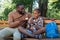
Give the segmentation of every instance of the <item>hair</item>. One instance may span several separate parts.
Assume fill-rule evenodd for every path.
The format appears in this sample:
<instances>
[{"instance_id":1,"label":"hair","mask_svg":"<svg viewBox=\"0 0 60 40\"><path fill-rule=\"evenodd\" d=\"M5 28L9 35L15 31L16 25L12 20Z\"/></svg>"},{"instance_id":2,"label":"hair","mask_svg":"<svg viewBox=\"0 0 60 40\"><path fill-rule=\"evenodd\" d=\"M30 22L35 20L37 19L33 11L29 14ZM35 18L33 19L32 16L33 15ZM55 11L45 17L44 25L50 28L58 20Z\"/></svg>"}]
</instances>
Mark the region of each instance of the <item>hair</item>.
<instances>
[{"instance_id":1,"label":"hair","mask_svg":"<svg viewBox=\"0 0 60 40\"><path fill-rule=\"evenodd\" d=\"M36 11L39 13L41 13L41 10L39 8L37 8L35 9L33 10Z\"/></svg>"},{"instance_id":2,"label":"hair","mask_svg":"<svg viewBox=\"0 0 60 40\"><path fill-rule=\"evenodd\" d=\"M16 9L18 6L24 5L23 6L25 5L21 3L17 3L16 5Z\"/></svg>"}]
</instances>

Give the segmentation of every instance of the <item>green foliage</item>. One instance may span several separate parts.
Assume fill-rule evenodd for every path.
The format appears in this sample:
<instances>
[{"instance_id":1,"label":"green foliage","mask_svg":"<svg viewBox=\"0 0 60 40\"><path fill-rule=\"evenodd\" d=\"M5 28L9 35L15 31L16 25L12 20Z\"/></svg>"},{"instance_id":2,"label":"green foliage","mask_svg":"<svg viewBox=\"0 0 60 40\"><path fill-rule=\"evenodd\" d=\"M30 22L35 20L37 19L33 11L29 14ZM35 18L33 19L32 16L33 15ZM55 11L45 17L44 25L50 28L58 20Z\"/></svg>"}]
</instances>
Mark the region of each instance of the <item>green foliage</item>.
<instances>
[{"instance_id":1,"label":"green foliage","mask_svg":"<svg viewBox=\"0 0 60 40\"><path fill-rule=\"evenodd\" d=\"M0 12L1 16L0 14L0 20L7 20L7 17L8 13L14 9L14 4L10 4L13 2L10 0L2 0L4 1L1 0L0 3L0 7L1 5L0 10L1 8Z\"/></svg>"},{"instance_id":2,"label":"green foliage","mask_svg":"<svg viewBox=\"0 0 60 40\"><path fill-rule=\"evenodd\" d=\"M48 10L46 16L49 18L53 18L60 19L60 0L56 0L58 1L50 2L48 4Z\"/></svg>"},{"instance_id":3,"label":"green foliage","mask_svg":"<svg viewBox=\"0 0 60 40\"><path fill-rule=\"evenodd\" d=\"M3 11L4 16L4 20L7 20L8 18L8 13L12 11L14 9L12 8L5 8L4 13Z\"/></svg>"},{"instance_id":4,"label":"green foliage","mask_svg":"<svg viewBox=\"0 0 60 40\"><path fill-rule=\"evenodd\" d=\"M30 6L28 5L31 5L33 1L34 0L12 0L12 3L17 4L17 3L21 3L25 5L26 8Z\"/></svg>"},{"instance_id":5,"label":"green foliage","mask_svg":"<svg viewBox=\"0 0 60 40\"><path fill-rule=\"evenodd\" d=\"M14 4L21 3L25 5L25 9L28 8L28 11L31 12L32 12L32 8L33 2L35 0L12 0L13 5Z\"/></svg>"}]
</instances>

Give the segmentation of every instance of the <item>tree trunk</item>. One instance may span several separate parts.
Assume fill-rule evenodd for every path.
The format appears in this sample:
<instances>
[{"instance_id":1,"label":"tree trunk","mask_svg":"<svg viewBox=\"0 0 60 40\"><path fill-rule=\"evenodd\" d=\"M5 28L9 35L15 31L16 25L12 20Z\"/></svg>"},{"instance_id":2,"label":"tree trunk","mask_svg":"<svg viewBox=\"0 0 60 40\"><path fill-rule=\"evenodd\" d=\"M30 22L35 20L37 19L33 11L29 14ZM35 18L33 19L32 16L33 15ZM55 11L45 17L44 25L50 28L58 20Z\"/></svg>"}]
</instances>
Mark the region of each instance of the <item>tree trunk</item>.
<instances>
[{"instance_id":1,"label":"tree trunk","mask_svg":"<svg viewBox=\"0 0 60 40\"><path fill-rule=\"evenodd\" d=\"M32 5L29 5L28 10L28 12L32 13Z\"/></svg>"},{"instance_id":2,"label":"tree trunk","mask_svg":"<svg viewBox=\"0 0 60 40\"><path fill-rule=\"evenodd\" d=\"M32 13L32 12L33 0L32 1L28 8L28 12Z\"/></svg>"},{"instance_id":3,"label":"tree trunk","mask_svg":"<svg viewBox=\"0 0 60 40\"><path fill-rule=\"evenodd\" d=\"M40 0L39 0L38 5L39 3L39 7L41 11L41 16L46 17L47 9L48 0L42 0L44 1Z\"/></svg>"}]
</instances>

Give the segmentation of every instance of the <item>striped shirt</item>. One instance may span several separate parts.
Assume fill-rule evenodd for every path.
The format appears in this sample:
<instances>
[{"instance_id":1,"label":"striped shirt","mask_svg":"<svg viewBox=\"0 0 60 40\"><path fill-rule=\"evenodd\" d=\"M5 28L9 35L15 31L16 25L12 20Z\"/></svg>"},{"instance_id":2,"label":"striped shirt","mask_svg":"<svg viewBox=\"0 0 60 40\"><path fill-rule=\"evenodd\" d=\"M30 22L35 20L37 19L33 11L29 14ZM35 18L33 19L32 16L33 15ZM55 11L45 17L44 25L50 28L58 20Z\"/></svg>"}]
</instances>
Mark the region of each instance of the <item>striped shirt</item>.
<instances>
[{"instance_id":1,"label":"striped shirt","mask_svg":"<svg viewBox=\"0 0 60 40\"><path fill-rule=\"evenodd\" d=\"M34 27L35 29L39 29L39 28L43 27L43 18L42 17L38 17L35 21L34 17L31 17L28 22L28 27ZM33 23L31 23L32 20Z\"/></svg>"}]
</instances>

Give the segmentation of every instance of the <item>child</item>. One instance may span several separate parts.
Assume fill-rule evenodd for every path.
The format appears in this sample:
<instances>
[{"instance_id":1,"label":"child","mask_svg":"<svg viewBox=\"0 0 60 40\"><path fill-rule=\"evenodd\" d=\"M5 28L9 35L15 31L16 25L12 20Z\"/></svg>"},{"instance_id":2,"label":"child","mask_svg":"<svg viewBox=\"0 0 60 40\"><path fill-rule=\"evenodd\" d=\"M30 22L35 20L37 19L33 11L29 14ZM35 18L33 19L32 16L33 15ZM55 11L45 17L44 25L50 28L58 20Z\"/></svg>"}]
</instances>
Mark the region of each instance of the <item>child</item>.
<instances>
[{"instance_id":1,"label":"child","mask_svg":"<svg viewBox=\"0 0 60 40\"><path fill-rule=\"evenodd\" d=\"M28 24L28 30L29 28L28 32L34 34L35 36L35 38L39 38L40 37L41 39L41 34L39 34L43 32L39 30L41 30L42 27L43 29L43 18L39 15L41 15L41 13L40 9L35 9L33 12L33 16L29 19ZM39 36L38 37L38 35L39 35Z\"/></svg>"}]
</instances>

